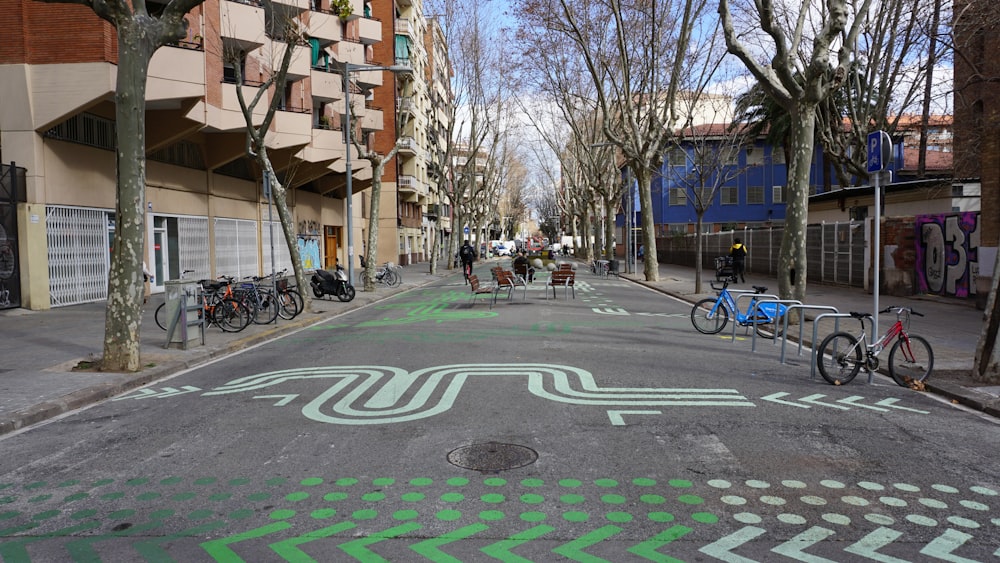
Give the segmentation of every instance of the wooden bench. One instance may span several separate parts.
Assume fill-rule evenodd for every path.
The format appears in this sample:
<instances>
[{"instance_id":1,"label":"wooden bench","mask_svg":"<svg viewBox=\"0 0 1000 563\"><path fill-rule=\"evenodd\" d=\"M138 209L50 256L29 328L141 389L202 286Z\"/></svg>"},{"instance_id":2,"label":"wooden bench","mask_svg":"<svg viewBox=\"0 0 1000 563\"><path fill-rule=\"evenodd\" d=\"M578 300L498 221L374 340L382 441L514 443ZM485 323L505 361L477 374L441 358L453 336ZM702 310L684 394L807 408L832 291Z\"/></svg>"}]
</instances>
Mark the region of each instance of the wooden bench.
<instances>
[{"instance_id":1,"label":"wooden bench","mask_svg":"<svg viewBox=\"0 0 1000 563\"><path fill-rule=\"evenodd\" d=\"M491 310L496 298L497 288L496 286L482 286L477 275L474 274L469 276L469 281L471 289L470 305L474 305L477 297L482 296L488 296L490 301L490 306Z\"/></svg>"},{"instance_id":2,"label":"wooden bench","mask_svg":"<svg viewBox=\"0 0 1000 563\"><path fill-rule=\"evenodd\" d=\"M510 271L501 269L497 274L497 293L503 290L506 290L508 294L507 296L508 300L512 299L514 290L518 287L523 288L523 299L526 299L527 284L524 280Z\"/></svg>"},{"instance_id":3,"label":"wooden bench","mask_svg":"<svg viewBox=\"0 0 1000 563\"><path fill-rule=\"evenodd\" d=\"M571 270L558 269L552 272L546 284L546 299L548 299L548 287L552 288L554 299L556 296L556 287L564 287L564 292L567 298L572 290L573 299L575 299L575 273Z\"/></svg>"}]
</instances>

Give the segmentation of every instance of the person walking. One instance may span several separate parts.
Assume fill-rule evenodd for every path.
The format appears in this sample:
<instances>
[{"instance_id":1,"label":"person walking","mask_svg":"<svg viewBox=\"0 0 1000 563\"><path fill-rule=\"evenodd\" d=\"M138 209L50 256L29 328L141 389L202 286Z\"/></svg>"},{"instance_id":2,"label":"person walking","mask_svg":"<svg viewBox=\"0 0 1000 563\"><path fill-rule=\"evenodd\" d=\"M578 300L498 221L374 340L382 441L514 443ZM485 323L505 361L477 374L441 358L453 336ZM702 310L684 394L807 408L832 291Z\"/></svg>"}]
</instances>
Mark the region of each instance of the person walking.
<instances>
[{"instance_id":1,"label":"person walking","mask_svg":"<svg viewBox=\"0 0 1000 563\"><path fill-rule=\"evenodd\" d=\"M730 255L732 259L733 267L732 277L734 284L738 278L741 283L745 283L745 259L747 255L747 251L746 247L738 237L734 239L734 243L730 250Z\"/></svg>"},{"instance_id":2,"label":"person walking","mask_svg":"<svg viewBox=\"0 0 1000 563\"><path fill-rule=\"evenodd\" d=\"M461 261L466 283L469 283L469 277L472 273L472 264L477 257L477 253L472 245L470 245L469 241L465 240L459 251L459 257Z\"/></svg>"}]
</instances>

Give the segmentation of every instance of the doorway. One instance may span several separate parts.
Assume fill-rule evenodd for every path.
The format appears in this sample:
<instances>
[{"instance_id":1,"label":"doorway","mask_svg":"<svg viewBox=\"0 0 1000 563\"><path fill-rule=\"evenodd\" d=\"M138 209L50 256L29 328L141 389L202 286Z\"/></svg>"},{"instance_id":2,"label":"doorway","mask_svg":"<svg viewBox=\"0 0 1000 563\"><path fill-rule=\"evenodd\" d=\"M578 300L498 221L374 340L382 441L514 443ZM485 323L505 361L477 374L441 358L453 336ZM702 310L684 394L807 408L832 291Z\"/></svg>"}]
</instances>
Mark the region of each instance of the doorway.
<instances>
[{"instance_id":1,"label":"doorway","mask_svg":"<svg viewBox=\"0 0 1000 563\"><path fill-rule=\"evenodd\" d=\"M339 253L340 227L328 225L324 227L324 269L335 269Z\"/></svg>"}]
</instances>

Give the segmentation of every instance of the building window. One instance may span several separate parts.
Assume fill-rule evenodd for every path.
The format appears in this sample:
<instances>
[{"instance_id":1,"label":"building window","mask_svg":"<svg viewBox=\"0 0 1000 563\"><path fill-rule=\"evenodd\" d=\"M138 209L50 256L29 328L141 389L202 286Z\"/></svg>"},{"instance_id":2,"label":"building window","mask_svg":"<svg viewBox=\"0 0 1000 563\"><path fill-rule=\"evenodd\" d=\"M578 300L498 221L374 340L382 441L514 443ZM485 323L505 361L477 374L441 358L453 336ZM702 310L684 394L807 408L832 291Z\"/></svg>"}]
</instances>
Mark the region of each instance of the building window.
<instances>
[{"instance_id":1,"label":"building window","mask_svg":"<svg viewBox=\"0 0 1000 563\"><path fill-rule=\"evenodd\" d=\"M114 150L116 146L116 125L114 121L88 113L81 113L57 125L46 132L45 137L82 144L101 149Z\"/></svg>"},{"instance_id":2,"label":"building window","mask_svg":"<svg viewBox=\"0 0 1000 563\"><path fill-rule=\"evenodd\" d=\"M670 166L685 166L687 163L687 154L685 151L678 149L673 149L668 152L668 162Z\"/></svg>"},{"instance_id":3,"label":"building window","mask_svg":"<svg viewBox=\"0 0 1000 563\"><path fill-rule=\"evenodd\" d=\"M778 185L772 187L772 203L786 203L785 196L785 191L783 186Z\"/></svg>"},{"instance_id":4,"label":"building window","mask_svg":"<svg viewBox=\"0 0 1000 563\"><path fill-rule=\"evenodd\" d=\"M764 164L764 152L761 147L749 146L745 148L746 160L746 166L758 166Z\"/></svg>"},{"instance_id":5,"label":"building window","mask_svg":"<svg viewBox=\"0 0 1000 563\"><path fill-rule=\"evenodd\" d=\"M685 188L679 187L672 187L669 191L669 205L673 206L676 205L687 205L687 194Z\"/></svg>"},{"instance_id":6,"label":"building window","mask_svg":"<svg viewBox=\"0 0 1000 563\"><path fill-rule=\"evenodd\" d=\"M734 186L723 186L720 191L721 195L721 205L736 205L739 203L738 198L738 188Z\"/></svg>"},{"instance_id":7,"label":"building window","mask_svg":"<svg viewBox=\"0 0 1000 563\"><path fill-rule=\"evenodd\" d=\"M771 150L771 162L774 164L785 164L785 156L783 148L780 146L774 146Z\"/></svg>"},{"instance_id":8,"label":"building window","mask_svg":"<svg viewBox=\"0 0 1000 563\"><path fill-rule=\"evenodd\" d=\"M747 189L747 204L764 204L765 202L764 190L763 186L749 186Z\"/></svg>"}]
</instances>

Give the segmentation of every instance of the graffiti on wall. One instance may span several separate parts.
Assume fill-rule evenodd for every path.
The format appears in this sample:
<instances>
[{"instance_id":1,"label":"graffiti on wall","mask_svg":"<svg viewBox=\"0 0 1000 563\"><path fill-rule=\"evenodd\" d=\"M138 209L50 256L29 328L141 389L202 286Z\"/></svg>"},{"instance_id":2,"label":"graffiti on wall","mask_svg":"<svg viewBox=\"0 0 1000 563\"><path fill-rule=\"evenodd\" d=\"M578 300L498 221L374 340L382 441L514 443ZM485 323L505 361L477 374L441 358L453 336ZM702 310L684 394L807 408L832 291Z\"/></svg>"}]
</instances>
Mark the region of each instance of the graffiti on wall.
<instances>
[{"instance_id":1,"label":"graffiti on wall","mask_svg":"<svg viewBox=\"0 0 1000 563\"><path fill-rule=\"evenodd\" d=\"M319 241L313 238L305 238L300 236L298 239L298 249L304 270L310 270L320 268L320 262Z\"/></svg>"},{"instance_id":2,"label":"graffiti on wall","mask_svg":"<svg viewBox=\"0 0 1000 563\"><path fill-rule=\"evenodd\" d=\"M979 272L978 250L980 245L980 212L964 212L958 213L931 215L919 215L915 217L916 241L916 264L918 288L920 292L960 297L968 297L975 293L975 279Z\"/></svg>"}]
</instances>

